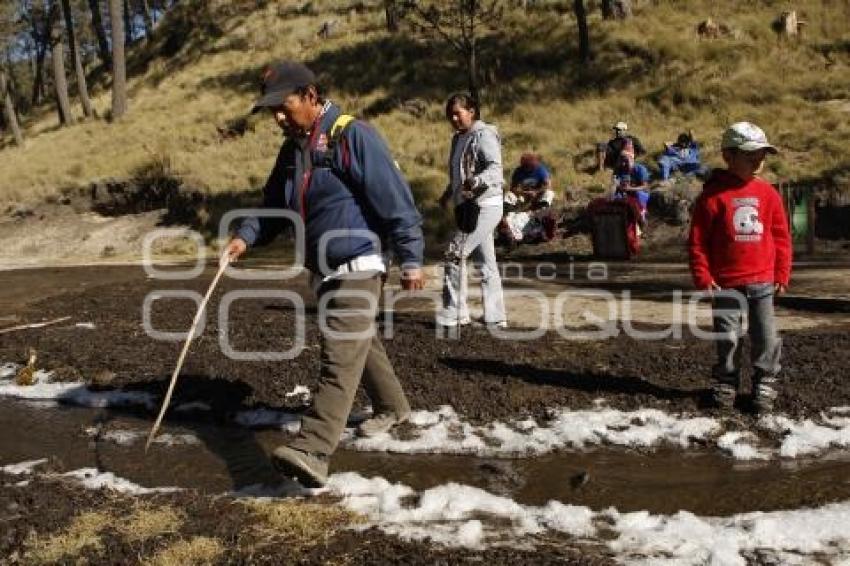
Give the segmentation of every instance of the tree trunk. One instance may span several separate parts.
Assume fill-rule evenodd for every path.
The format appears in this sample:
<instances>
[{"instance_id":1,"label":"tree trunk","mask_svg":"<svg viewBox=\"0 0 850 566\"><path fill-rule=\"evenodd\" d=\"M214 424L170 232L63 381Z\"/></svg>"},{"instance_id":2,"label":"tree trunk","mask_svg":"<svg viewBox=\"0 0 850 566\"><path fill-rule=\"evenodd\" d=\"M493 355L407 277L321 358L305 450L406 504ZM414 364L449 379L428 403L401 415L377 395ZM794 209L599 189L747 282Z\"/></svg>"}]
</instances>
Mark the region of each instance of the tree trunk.
<instances>
[{"instance_id":1,"label":"tree trunk","mask_svg":"<svg viewBox=\"0 0 850 566\"><path fill-rule=\"evenodd\" d=\"M102 19L99 0L88 0L89 6L91 12L93 29L97 40L98 53L101 60L106 68L112 64L109 46Z\"/></svg>"},{"instance_id":2,"label":"tree trunk","mask_svg":"<svg viewBox=\"0 0 850 566\"><path fill-rule=\"evenodd\" d=\"M2 98L6 117L6 122L9 128L12 132L16 143L19 147L23 147L24 141L22 133L19 126L13 102L7 88L5 69L0 66L0 98Z\"/></svg>"},{"instance_id":3,"label":"tree trunk","mask_svg":"<svg viewBox=\"0 0 850 566\"><path fill-rule=\"evenodd\" d=\"M36 49L35 70L33 80L32 94L31 101L32 106L36 106L40 104L43 98L44 84L44 76L43 72L44 64L44 60L46 56L46 51L40 45Z\"/></svg>"},{"instance_id":4,"label":"tree trunk","mask_svg":"<svg viewBox=\"0 0 850 566\"><path fill-rule=\"evenodd\" d=\"M387 31L391 33L396 33L399 29L399 8L397 5L397 0L384 0Z\"/></svg>"},{"instance_id":5,"label":"tree trunk","mask_svg":"<svg viewBox=\"0 0 850 566\"><path fill-rule=\"evenodd\" d=\"M53 69L54 86L61 125L72 125L75 121L72 114L68 92L67 77L64 60L64 46L59 15L59 3L54 1L50 8L48 19L50 39L51 56Z\"/></svg>"},{"instance_id":6,"label":"tree trunk","mask_svg":"<svg viewBox=\"0 0 850 566\"><path fill-rule=\"evenodd\" d=\"M87 82L80 55L79 45L76 36L70 4L70 0L62 0L62 7L67 34L72 64L74 66L78 92L85 117L90 118L94 116L94 111L89 96L87 88Z\"/></svg>"},{"instance_id":7,"label":"tree trunk","mask_svg":"<svg viewBox=\"0 0 850 566\"><path fill-rule=\"evenodd\" d=\"M47 29L43 31L39 29L39 23L41 11L33 10L31 16L32 31L31 32L35 50L35 58L33 74L33 82L31 102L32 106L36 106L40 104L44 96L44 64L49 41Z\"/></svg>"},{"instance_id":8,"label":"tree trunk","mask_svg":"<svg viewBox=\"0 0 850 566\"><path fill-rule=\"evenodd\" d=\"M467 55L468 86L471 97L475 100L479 102L479 93L477 75L477 66L476 47L474 42L472 42L469 47Z\"/></svg>"},{"instance_id":9,"label":"tree trunk","mask_svg":"<svg viewBox=\"0 0 850 566\"><path fill-rule=\"evenodd\" d=\"M144 24L145 32L145 37L149 39L153 31L153 23L149 4L147 0L139 0L139 4Z\"/></svg>"},{"instance_id":10,"label":"tree trunk","mask_svg":"<svg viewBox=\"0 0 850 566\"><path fill-rule=\"evenodd\" d=\"M132 44L134 34L132 12L129 0L123 0L123 15L125 35L125 45L128 46Z\"/></svg>"},{"instance_id":11,"label":"tree trunk","mask_svg":"<svg viewBox=\"0 0 850 566\"><path fill-rule=\"evenodd\" d=\"M109 0L110 20L112 31L112 73L113 77L112 96L112 120L118 120L126 113L127 109L126 71L125 58L122 0Z\"/></svg>"},{"instance_id":12,"label":"tree trunk","mask_svg":"<svg viewBox=\"0 0 850 566\"><path fill-rule=\"evenodd\" d=\"M589 32L587 20L587 11L583 0L574 0L574 10L577 21L579 36L579 53L581 64L587 64L591 58L591 54Z\"/></svg>"}]
</instances>

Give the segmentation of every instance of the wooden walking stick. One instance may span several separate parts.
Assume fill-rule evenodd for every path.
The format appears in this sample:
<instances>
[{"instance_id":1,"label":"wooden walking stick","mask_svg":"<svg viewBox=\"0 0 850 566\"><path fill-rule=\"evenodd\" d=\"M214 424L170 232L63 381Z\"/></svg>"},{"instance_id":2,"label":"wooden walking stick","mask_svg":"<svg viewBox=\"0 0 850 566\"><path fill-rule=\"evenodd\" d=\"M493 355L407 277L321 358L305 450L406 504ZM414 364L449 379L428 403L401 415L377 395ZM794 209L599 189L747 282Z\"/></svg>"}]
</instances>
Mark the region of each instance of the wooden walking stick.
<instances>
[{"instance_id":1,"label":"wooden walking stick","mask_svg":"<svg viewBox=\"0 0 850 566\"><path fill-rule=\"evenodd\" d=\"M159 413L149 434L145 447L146 454L160 426L165 413L168 407L178 376L183 364L196 329L203 314L208 301L218 282L230 261L229 255L225 254L220 261L218 272L216 274L200 304L182 350L180 354Z\"/></svg>"}]
</instances>

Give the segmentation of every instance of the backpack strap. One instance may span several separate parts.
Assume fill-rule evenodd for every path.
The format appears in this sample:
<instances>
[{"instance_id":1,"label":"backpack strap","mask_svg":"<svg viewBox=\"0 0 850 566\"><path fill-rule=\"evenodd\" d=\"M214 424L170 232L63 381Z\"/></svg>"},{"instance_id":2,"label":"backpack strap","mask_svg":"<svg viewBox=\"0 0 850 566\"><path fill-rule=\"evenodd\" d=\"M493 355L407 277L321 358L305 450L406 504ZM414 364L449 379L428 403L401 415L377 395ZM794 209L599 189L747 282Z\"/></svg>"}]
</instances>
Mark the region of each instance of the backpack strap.
<instances>
[{"instance_id":1,"label":"backpack strap","mask_svg":"<svg viewBox=\"0 0 850 566\"><path fill-rule=\"evenodd\" d=\"M341 138L346 128L355 120L354 116L346 114L340 114L332 125L328 136L327 149L319 166L321 167L333 169L333 158L335 149Z\"/></svg>"},{"instance_id":2,"label":"backpack strap","mask_svg":"<svg viewBox=\"0 0 850 566\"><path fill-rule=\"evenodd\" d=\"M334 141L338 140L342 133L345 127L350 123L355 120L354 116L346 114L340 114L335 121L332 126L330 132L330 140Z\"/></svg>"}]
</instances>

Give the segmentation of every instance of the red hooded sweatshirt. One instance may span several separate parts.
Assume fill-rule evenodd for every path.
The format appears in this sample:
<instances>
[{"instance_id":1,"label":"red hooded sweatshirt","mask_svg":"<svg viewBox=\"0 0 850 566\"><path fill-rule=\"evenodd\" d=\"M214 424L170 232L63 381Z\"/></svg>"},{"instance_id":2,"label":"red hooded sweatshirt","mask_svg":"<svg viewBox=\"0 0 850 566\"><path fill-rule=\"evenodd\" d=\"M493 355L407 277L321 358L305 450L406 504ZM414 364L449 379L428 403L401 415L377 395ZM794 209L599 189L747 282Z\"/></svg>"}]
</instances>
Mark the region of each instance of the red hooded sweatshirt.
<instances>
[{"instance_id":1,"label":"red hooded sweatshirt","mask_svg":"<svg viewBox=\"0 0 850 566\"><path fill-rule=\"evenodd\" d=\"M732 288L754 283L776 283L787 285L790 278L792 251L788 223L781 198L773 186L758 177L745 181L725 170L715 170L707 181L694 207L689 242L690 266L695 285L700 289L707 289L713 280L723 288Z\"/></svg>"}]
</instances>

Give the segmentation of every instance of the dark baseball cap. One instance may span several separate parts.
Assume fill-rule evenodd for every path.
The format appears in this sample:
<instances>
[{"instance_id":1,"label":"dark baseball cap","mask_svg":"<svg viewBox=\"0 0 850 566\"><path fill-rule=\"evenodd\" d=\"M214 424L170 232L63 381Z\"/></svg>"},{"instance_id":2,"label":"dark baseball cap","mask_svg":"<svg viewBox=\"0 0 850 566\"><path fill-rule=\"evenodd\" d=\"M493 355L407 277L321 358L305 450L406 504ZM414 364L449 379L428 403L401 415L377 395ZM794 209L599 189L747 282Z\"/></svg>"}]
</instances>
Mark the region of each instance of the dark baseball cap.
<instances>
[{"instance_id":1,"label":"dark baseball cap","mask_svg":"<svg viewBox=\"0 0 850 566\"><path fill-rule=\"evenodd\" d=\"M285 96L294 92L300 88L316 83L316 78L313 72L303 64L291 61L278 61L268 66L263 73L262 86L262 97L253 105L252 114L264 108L279 106Z\"/></svg>"}]
</instances>

